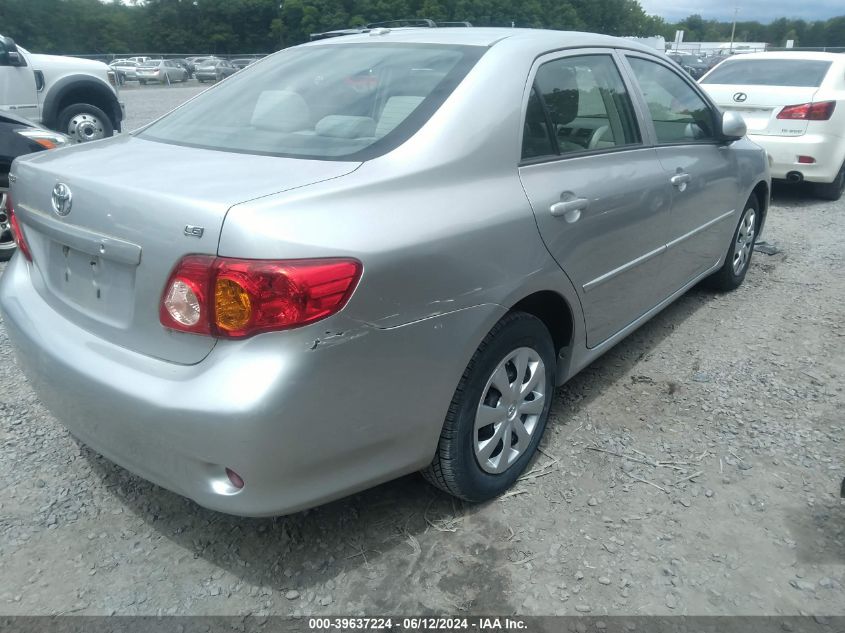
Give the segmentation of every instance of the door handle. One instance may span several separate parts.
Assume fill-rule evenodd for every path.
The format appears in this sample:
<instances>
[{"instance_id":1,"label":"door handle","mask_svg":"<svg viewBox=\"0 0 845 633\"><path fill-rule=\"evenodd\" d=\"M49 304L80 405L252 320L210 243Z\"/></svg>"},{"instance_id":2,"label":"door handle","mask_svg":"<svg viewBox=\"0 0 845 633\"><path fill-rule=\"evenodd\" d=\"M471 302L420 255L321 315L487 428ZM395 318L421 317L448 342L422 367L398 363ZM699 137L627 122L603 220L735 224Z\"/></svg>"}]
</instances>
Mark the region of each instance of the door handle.
<instances>
[{"instance_id":1,"label":"door handle","mask_svg":"<svg viewBox=\"0 0 845 633\"><path fill-rule=\"evenodd\" d=\"M572 200L562 201L551 205L550 210L551 215L558 217L563 216L567 222L572 223L580 219L581 212L589 208L590 200L585 198L577 198Z\"/></svg>"},{"instance_id":2,"label":"door handle","mask_svg":"<svg viewBox=\"0 0 845 633\"><path fill-rule=\"evenodd\" d=\"M670 180L671 184L676 187L683 191L687 188L685 187L692 181L690 174L681 172L673 176Z\"/></svg>"}]
</instances>

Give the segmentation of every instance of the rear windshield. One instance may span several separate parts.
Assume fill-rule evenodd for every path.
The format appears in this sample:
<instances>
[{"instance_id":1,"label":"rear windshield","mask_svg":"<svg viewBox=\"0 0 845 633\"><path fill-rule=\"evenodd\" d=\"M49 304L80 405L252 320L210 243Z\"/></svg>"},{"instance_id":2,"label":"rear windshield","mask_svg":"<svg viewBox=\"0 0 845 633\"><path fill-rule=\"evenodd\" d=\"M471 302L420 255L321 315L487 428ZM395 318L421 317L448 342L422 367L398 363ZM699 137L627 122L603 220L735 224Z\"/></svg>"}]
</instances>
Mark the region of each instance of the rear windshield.
<instances>
[{"instance_id":1,"label":"rear windshield","mask_svg":"<svg viewBox=\"0 0 845 633\"><path fill-rule=\"evenodd\" d=\"M325 160L368 160L400 145L423 125L451 93L486 49L481 47L390 43L386 44L344 44L295 47L253 64L142 131L139 136L152 140L218 150Z\"/></svg>"},{"instance_id":2,"label":"rear windshield","mask_svg":"<svg viewBox=\"0 0 845 633\"><path fill-rule=\"evenodd\" d=\"M810 60L765 60L735 60L727 61L718 66L701 82L707 84L803 87L819 87L831 66L831 62Z\"/></svg>"}]
</instances>

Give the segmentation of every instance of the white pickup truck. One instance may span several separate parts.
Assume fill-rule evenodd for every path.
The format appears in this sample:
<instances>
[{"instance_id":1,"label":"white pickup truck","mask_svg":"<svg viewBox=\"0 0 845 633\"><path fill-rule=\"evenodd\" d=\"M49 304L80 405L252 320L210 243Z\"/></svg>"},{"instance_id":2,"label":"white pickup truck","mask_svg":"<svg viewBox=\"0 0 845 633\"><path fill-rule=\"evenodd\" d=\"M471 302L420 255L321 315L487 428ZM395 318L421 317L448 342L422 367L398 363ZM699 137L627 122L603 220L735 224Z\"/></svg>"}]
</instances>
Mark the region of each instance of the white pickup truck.
<instances>
[{"instance_id":1,"label":"white pickup truck","mask_svg":"<svg viewBox=\"0 0 845 633\"><path fill-rule=\"evenodd\" d=\"M77 58L29 53L10 38L0 35L0 110L6 110L69 136L74 142L86 142L111 136L120 130L124 114L123 107L118 98L114 75L105 63Z\"/></svg>"}]
</instances>

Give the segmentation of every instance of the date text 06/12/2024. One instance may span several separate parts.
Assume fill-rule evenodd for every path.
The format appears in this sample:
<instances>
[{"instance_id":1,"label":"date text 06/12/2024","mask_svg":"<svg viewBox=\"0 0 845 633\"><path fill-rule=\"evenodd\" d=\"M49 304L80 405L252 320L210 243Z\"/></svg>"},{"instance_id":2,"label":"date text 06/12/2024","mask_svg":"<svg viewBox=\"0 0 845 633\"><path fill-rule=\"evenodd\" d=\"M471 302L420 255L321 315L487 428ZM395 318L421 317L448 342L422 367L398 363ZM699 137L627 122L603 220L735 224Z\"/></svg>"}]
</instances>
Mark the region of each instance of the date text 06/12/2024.
<instances>
[{"instance_id":1,"label":"date text 06/12/2024","mask_svg":"<svg viewBox=\"0 0 845 633\"><path fill-rule=\"evenodd\" d=\"M387 617L350 617L348 618L309 618L308 624L309 630L389 630L412 631L439 630L468 630L484 632L492 632L508 630L526 630L526 624L522 619L506 617L478 617L474 618L456 617L413 617L400 619Z\"/></svg>"}]
</instances>

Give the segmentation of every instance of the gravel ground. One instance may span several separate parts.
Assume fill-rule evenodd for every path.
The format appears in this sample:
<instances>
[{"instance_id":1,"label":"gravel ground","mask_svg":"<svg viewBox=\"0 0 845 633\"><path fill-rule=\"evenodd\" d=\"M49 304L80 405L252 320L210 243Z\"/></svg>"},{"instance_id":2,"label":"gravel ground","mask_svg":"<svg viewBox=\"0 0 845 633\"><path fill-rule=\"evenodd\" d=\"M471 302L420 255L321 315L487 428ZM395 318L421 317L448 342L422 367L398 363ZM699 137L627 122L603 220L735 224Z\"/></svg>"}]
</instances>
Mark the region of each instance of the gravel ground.
<instances>
[{"instance_id":1,"label":"gravel ground","mask_svg":"<svg viewBox=\"0 0 845 633\"><path fill-rule=\"evenodd\" d=\"M836 495L845 472L842 376L845 371L845 269L845 203L820 203L801 190L777 189L765 237L783 250L772 257L757 252L744 287L726 296L695 289L558 391L540 457L511 493L489 504L469 505L451 500L413 475L308 512L276 519L242 519L214 513L137 478L76 443L42 406L16 369L4 329L0 333L0 614L374 614L378 613L617 614L845 614L845 502ZM139 125L197 90L189 87L124 90L131 126Z\"/></svg>"},{"instance_id":2,"label":"gravel ground","mask_svg":"<svg viewBox=\"0 0 845 633\"><path fill-rule=\"evenodd\" d=\"M135 82L130 82L121 87L119 99L125 104L126 117L123 123L123 130L128 132L136 129L155 119L211 86L207 83L201 84L194 80L183 83L178 83L167 86L152 84L145 86L141 86Z\"/></svg>"}]
</instances>

